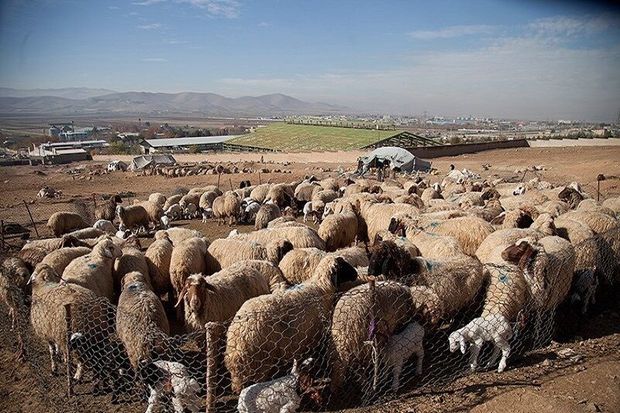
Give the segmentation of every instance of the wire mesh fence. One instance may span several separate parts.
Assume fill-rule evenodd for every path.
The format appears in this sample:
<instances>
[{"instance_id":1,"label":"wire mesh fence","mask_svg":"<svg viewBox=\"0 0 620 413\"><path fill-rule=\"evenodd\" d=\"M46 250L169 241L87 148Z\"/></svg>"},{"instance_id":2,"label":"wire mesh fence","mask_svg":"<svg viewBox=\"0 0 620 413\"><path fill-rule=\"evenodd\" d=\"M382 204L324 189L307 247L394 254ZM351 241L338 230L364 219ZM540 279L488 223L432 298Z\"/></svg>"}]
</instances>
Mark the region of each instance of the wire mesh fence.
<instances>
[{"instance_id":1,"label":"wire mesh fence","mask_svg":"<svg viewBox=\"0 0 620 413\"><path fill-rule=\"evenodd\" d=\"M36 271L28 288L28 273L3 271L1 290L7 307L12 309L11 324L16 356L34 368L38 390L52 411L185 411L275 411L322 411L367 406L411 395L423 389L439 389L459 377L482 371L500 371L511 368L512 360L549 344L570 316L585 317L596 300L617 292L620 273L620 228L615 228L573 245L557 240L559 247L533 240L497 247L501 258L454 270L455 264L445 260L429 261L424 273L404 279L355 280L346 268L336 266L316 279L246 301L233 318L223 322L208 322L203 329L185 334L183 318L175 318L174 311L167 311L159 298L138 281L125 286L117 306L81 287L61 280L52 272ZM122 294L135 294L135 301L125 301Z\"/></svg>"}]
</instances>

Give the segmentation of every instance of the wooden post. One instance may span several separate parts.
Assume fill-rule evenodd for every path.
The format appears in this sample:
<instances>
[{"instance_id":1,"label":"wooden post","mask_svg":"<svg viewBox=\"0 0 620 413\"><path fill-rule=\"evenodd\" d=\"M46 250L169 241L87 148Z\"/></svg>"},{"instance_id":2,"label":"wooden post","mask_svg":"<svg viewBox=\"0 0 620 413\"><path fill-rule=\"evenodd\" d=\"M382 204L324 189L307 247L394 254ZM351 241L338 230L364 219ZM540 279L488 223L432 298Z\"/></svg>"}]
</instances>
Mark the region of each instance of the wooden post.
<instances>
[{"instance_id":1,"label":"wooden post","mask_svg":"<svg viewBox=\"0 0 620 413\"><path fill-rule=\"evenodd\" d=\"M206 413L211 413L216 411L215 404L217 397L217 380L218 358L220 355L219 347L224 333L224 326L220 323L214 322L210 322L205 324L206 334L206 359L207 363L206 376Z\"/></svg>"},{"instance_id":2,"label":"wooden post","mask_svg":"<svg viewBox=\"0 0 620 413\"><path fill-rule=\"evenodd\" d=\"M4 249L6 245L5 246L4 231L4 221L2 220L0 220L0 236L1 246L0 244L1 249Z\"/></svg>"},{"instance_id":3,"label":"wooden post","mask_svg":"<svg viewBox=\"0 0 620 413\"><path fill-rule=\"evenodd\" d=\"M73 394L73 388L71 366L72 362L71 360L71 356L70 341L72 333L71 329L72 321L71 308L71 304L64 304L65 312L66 334L66 369L67 391L67 396L72 398Z\"/></svg>"},{"instance_id":4,"label":"wooden post","mask_svg":"<svg viewBox=\"0 0 620 413\"><path fill-rule=\"evenodd\" d=\"M521 178L520 182L524 182L523 181L528 171L527 169L526 169L523 174L522 178Z\"/></svg>"},{"instance_id":5,"label":"wooden post","mask_svg":"<svg viewBox=\"0 0 620 413\"><path fill-rule=\"evenodd\" d=\"M261 175L260 170L258 173L259 185L262 184L261 179Z\"/></svg>"},{"instance_id":6,"label":"wooden post","mask_svg":"<svg viewBox=\"0 0 620 413\"><path fill-rule=\"evenodd\" d=\"M23 202L26 208L32 224L34 228L37 238L39 238L40 237L35 223L32 216L30 211L28 205L24 199Z\"/></svg>"},{"instance_id":7,"label":"wooden post","mask_svg":"<svg viewBox=\"0 0 620 413\"><path fill-rule=\"evenodd\" d=\"M218 175L217 186L219 190L220 186L221 173L219 174Z\"/></svg>"},{"instance_id":8,"label":"wooden post","mask_svg":"<svg viewBox=\"0 0 620 413\"><path fill-rule=\"evenodd\" d=\"M229 176L229 180L230 190L232 191L234 190L233 187L231 178Z\"/></svg>"},{"instance_id":9,"label":"wooden post","mask_svg":"<svg viewBox=\"0 0 620 413\"><path fill-rule=\"evenodd\" d=\"M597 181L597 202L601 201L600 200L600 182L602 181L598 180Z\"/></svg>"}]
</instances>

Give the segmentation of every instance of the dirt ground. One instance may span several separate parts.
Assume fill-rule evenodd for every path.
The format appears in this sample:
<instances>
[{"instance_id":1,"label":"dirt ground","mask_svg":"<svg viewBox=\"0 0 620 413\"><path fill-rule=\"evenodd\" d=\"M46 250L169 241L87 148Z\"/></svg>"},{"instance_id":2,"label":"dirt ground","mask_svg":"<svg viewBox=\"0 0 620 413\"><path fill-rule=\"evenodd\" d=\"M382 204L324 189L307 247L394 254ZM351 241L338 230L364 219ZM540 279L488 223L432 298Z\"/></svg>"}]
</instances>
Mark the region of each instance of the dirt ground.
<instances>
[{"instance_id":1,"label":"dirt ground","mask_svg":"<svg viewBox=\"0 0 620 413\"><path fill-rule=\"evenodd\" d=\"M424 388L422 392L399 396L399 400L356 411L363 412L456 412L472 411L478 413L505 412L620 412L620 317L616 308L583 322L573 339L537 351L521 359L511 360L509 369L503 374L489 372L465 376L437 389ZM177 188L188 188L218 183L218 175L193 176L176 178L138 176L132 172L117 172L101 175L88 173L106 164L106 159L97 157L94 162L56 166L25 166L0 168L0 219L25 223L29 220L22 201L27 201L39 229L44 233L44 224L52 211L66 208L68 202L77 197L132 191L141 200L153 192L171 193ZM453 163L457 169L467 168L487 178L503 177L519 180L524 173L515 171L532 166L542 166L543 170L535 174L557 185L577 180L590 195L596 197L597 175L602 173L608 178L601 183L601 198L620 195L620 147L522 148L491 151L432 160L439 173L431 179L441 180ZM49 374L46 352L33 342L35 365L14 362L15 338L10 332L4 307L0 307L0 367L0 411L14 412L29 411L85 411L136 412L144 410L144 404L112 406L108 401L85 394L74 398L74 403L62 408L64 385L62 378L42 380L40 376ZM177 155L177 161L182 162L238 163L240 167L283 169L282 173L260 174L260 182L289 182L310 174L320 176L337 176L340 170L353 170L360 152L328 152L307 154L287 154L277 153L255 154ZM225 236L232 228L194 220L174 223L202 230L211 239ZM249 179L254 185L259 182L259 174L221 175L220 187L238 187L239 181ZM63 192L63 198L51 201L36 200L36 194L45 184ZM578 357L562 358L558 351L570 347ZM251 226L240 226L240 231L251 231ZM528 172L524 180L534 178L534 172ZM71 170L83 167L80 173L70 174ZM482 164L491 164L488 170L483 170ZM262 155L266 164L259 164Z\"/></svg>"}]
</instances>

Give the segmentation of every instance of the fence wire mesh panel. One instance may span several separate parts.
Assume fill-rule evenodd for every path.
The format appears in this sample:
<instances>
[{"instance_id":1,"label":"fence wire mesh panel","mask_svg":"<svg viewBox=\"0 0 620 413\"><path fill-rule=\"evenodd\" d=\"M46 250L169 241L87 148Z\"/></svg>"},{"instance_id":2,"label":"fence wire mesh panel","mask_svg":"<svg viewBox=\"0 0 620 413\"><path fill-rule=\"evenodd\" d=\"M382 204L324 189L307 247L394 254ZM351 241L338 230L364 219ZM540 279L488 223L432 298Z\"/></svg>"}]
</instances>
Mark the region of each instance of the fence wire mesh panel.
<instances>
[{"instance_id":1,"label":"fence wire mesh panel","mask_svg":"<svg viewBox=\"0 0 620 413\"><path fill-rule=\"evenodd\" d=\"M307 282L249 299L225 322L208 313L203 326L189 333L184 321L190 304L173 309L174 300L160 298L140 279L126 283L110 301L75 282L63 280L52 267L40 266L33 272L8 258L3 264L0 288L4 304L2 347L10 353L20 374L29 376L41 406L47 411L244 411L326 411L367 406L416 395L423 391L438 391L460 377L512 368L515 359L527 359L531 351L547 346L556 335L568 332L574 319L587 322L593 308L601 309L607 297L617 295L620 278L620 228L616 227L576 242L557 237L517 237L511 242L496 245L481 262L469 256L435 259L421 258L415 274L368 277L337 261ZM50 202L50 208L66 208Z\"/></svg>"}]
</instances>

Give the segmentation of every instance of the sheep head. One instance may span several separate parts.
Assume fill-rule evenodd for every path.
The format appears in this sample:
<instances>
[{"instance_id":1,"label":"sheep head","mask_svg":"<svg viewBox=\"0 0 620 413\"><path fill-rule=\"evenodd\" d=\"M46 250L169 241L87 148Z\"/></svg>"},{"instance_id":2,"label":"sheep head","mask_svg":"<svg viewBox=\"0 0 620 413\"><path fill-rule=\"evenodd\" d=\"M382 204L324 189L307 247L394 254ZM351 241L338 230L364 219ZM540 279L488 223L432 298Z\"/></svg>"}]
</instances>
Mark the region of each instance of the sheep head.
<instances>
[{"instance_id":1,"label":"sheep head","mask_svg":"<svg viewBox=\"0 0 620 413\"><path fill-rule=\"evenodd\" d=\"M462 354L466 354L465 353L467 349L467 343L460 329L451 333L448 338L449 344L450 352L455 352L459 347Z\"/></svg>"},{"instance_id":2,"label":"sheep head","mask_svg":"<svg viewBox=\"0 0 620 413\"><path fill-rule=\"evenodd\" d=\"M538 216L531 225L530 228L535 229L549 236L555 235L557 231L554 223L554 219L551 215L547 213L543 213Z\"/></svg>"},{"instance_id":3,"label":"sheep head","mask_svg":"<svg viewBox=\"0 0 620 413\"><path fill-rule=\"evenodd\" d=\"M482 193L481 198L483 201L496 199L494 200L499 200L501 196L497 190L493 188L488 188Z\"/></svg>"},{"instance_id":4,"label":"sheep head","mask_svg":"<svg viewBox=\"0 0 620 413\"><path fill-rule=\"evenodd\" d=\"M101 236L104 238L99 240L93 249L93 253L102 257L110 259L114 259L122 257L122 252L121 248L114 243L108 236Z\"/></svg>"},{"instance_id":5,"label":"sheep head","mask_svg":"<svg viewBox=\"0 0 620 413\"><path fill-rule=\"evenodd\" d=\"M569 204L571 209L575 209L584 198L582 194L576 189L572 186L567 186L557 195L560 200Z\"/></svg>"},{"instance_id":6,"label":"sheep head","mask_svg":"<svg viewBox=\"0 0 620 413\"><path fill-rule=\"evenodd\" d=\"M408 252L400 248L394 241L388 240L382 241L380 234L377 234L375 241L369 252L369 259L368 274L375 276L384 275L388 279L399 279L403 276L420 273L422 268L418 261L410 257Z\"/></svg>"},{"instance_id":7,"label":"sheep head","mask_svg":"<svg viewBox=\"0 0 620 413\"><path fill-rule=\"evenodd\" d=\"M201 274L192 274L187 279L180 293L175 307L179 306L181 302L185 299L186 311L193 313L198 313L201 309L203 305L203 298L206 298L208 291L217 291L214 286L207 282L206 278Z\"/></svg>"},{"instance_id":8,"label":"sheep head","mask_svg":"<svg viewBox=\"0 0 620 413\"><path fill-rule=\"evenodd\" d=\"M276 240L271 242L266 245L266 252L268 260L275 265L278 265L279 263L288 252L294 249L293 245L290 241L286 240Z\"/></svg>"},{"instance_id":9,"label":"sheep head","mask_svg":"<svg viewBox=\"0 0 620 413\"><path fill-rule=\"evenodd\" d=\"M328 291L334 291L343 283L357 280L357 272L354 267L339 256L326 256L320 261L315 270L311 280L319 284Z\"/></svg>"},{"instance_id":10,"label":"sheep head","mask_svg":"<svg viewBox=\"0 0 620 413\"><path fill-rule=\"evenodd\" d=\"M19 287L23 288L29 279L31 274L25 262L21 258L13 257L5 260L2 264L1 273L13 283Z\"/></svg>"},{"instance_id":11,"label":"sheep head","mask_svg":"<svg viewBox=\"0 0 620 413\"><path fill-rule=\"evenodd\" d=\"M540 306L545 302L549 287L548 273L549 267L549 258L541 245L535 245L530 240L524 239L519 241L502 252L502 258L509 262L516 263L523 273L524 278L528 284L532 295Z\"/></svg>"},{"instance_id":12,"label":"sheep head","mask_svg":"<svg viewBox=\"0 0 620 413\"><path fill-rule=\"evenodd\" d=\"M29 277L28 284L38 285L39 283L46 282L60 282L61 278L59 274L50 266L42 263L37 265L35 269Z\"/></svg>"}]
</instances>

